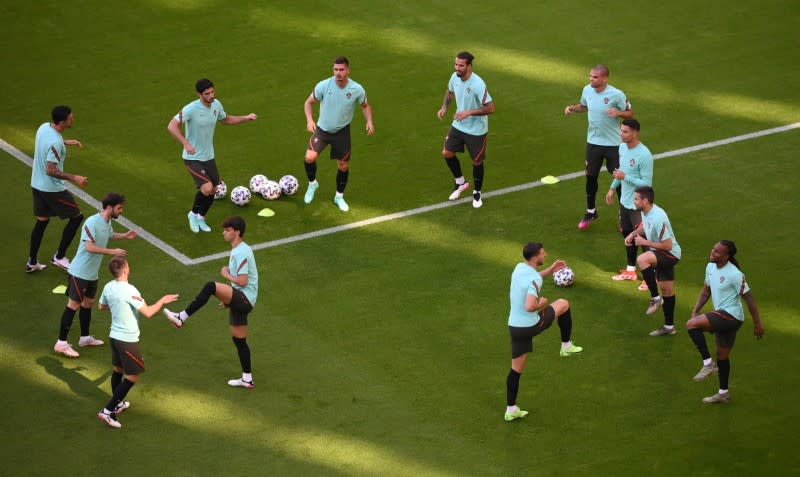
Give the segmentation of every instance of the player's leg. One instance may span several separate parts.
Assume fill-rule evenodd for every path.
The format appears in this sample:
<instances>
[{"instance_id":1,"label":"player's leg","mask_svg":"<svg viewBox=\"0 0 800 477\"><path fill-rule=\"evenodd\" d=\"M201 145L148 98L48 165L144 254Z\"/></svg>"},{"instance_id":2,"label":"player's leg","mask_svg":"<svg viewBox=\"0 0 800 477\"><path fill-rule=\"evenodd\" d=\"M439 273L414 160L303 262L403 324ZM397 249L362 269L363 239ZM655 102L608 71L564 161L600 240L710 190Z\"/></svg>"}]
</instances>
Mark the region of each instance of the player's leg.
<instances>
[{"instance_id":1,"label":"player's leg","mask_svg":"<svg viewBox=\"0 0 800 477\"><path fill-rule=\"evenodd\" d=\"M606 165L606 169L609 174L613 174L613 171L619 168L619 148L616 146L603 146L603 154L605 159ZM621 184L615 189L618 201L620 200L621 196Z\"/></svg>"},{"instance_id":2,"label":"player's leg","mask_svg":"<svg viewBox=\"0 0 800 477\"><path fill-rule=\"evenodd\" d=\"M509 326L509 331L511 339L511 355L512 353L511 367L507 375L506 381L507 393L507 405L503 420L509 422L526 416L529 412L519 409L516 403L519 387L520 378L525 368L528 353L533 350L532 341L534 333L533 327L522 328Z\"/></svg>"},{"instance_id":3,"label":"player's leg","mask_svg":"<svg viewBox=\"0 0 800 477\"><path fill-rule=\"evenodd\" d=\"M451 127L445 139L442 154L446 163L454 178L454 187L452 192L448 198L451 200L457 200L460 196L460 194L469 188L469 183L465 181L461 168L460 162L456 154L458 152L463 152L465 144L463 135L456 129Z\"/></svg>"},{"instance_id":4,"label":"player's leg","mask_svg":"<svg viewBox=\"0 0 800 477\"><path fill-rule=\"evenodd\" d=\"M166 308L162 309L164 314L174 327L181 328L186 320L195 313L207 303L211 296L215 296L226 306L230 303L233 292L233 288L227 284L209 281L203 287L190 304L183 310L179 312L173 312Z\"/></svg>"},{"instance_id":5,"label":"player's leg","mask_svg":"<svg viewBox=\"0 0 800 477\"><path fill-rule=\"evenodd\" d=\"M570 356L581 352L584 348L574 345L571 340L572 322L572 317L569 302L565 299L557 299L549 306L542 311L541 316L542 319L551 321L555 318L557 320L561 336L561 345L560 356Z\"/></svg>"},{"instance_id":6,"label":"player's leg","mask_svg":"<svg viewBox=\"0 0 800 477\"><path fill-rule=\"evenodd\" d=\"M103 422L112 427L118 428L122 426L117 420L117 414L130 406L130 402L124 401L127 395L138 380L138 375L145 370L143 357L139 348L138 343L130 343L111 339L112 353L118 353L124 375L122 381L115 387L112 395L105 407L98 412L97 417Z\"/></svg>"},{"instance_id":7,"label":"player's leg","mask_svg":"<svg viewBox=\"0 0 800 477\"><path fill-rule=\"evenodd\" d=\"M657 279L660 291L660 295L662 300L662 309L664 316L664 325L656 330L650 332L650 336L664 336L673 335L676 333L674 325L674 313L676 301L674 282L674 264L663 254L657 251L656 255L658 260L657 268Z\"/></svg>"},{"instance_id":8,"label":"player's leg","mask_svg":"<svg viewBox=\"0 0 800 477\"><path fill-rule=\"evenodd\" d=\"M233 290L229 305L229 321L232 340L236 349L242 371L241 378L233 379L228 381L229 385L237 387L252 388L254 384L251 367L251 358L249 346L247 342L248 320L248 314L252 310L252 306L249 301L241 290Z\"/></svg>"},{"instance_id":9,"label":"player's leg","mask_svg":"<svg viewBox=\"0 0 800 477\"><path fill-rule=\"evenodd\" d=\"M312 202L316 191L320 187L316 178L317 172L317 160L321 152L328 146L329 135L318 127L309 140L304 160L304 165L307 177L309 182L307 190L304 197L304 203L308 204Z\"/></svg>"},{"instance_id":10,"label":"player's leg","mask_svg":"<svg viewBox=\"0 0 800 477\"><path fill-rule=\"evenodd\" d=\"M70 329L74 320L75 315L78 311L82 300L81 291L74 276L69 275L68 293L68 301L62 313L59 325L58 339L54 346L54 351L69 357L78 357L79 353L72 348L68 341L68 337Z\"/></svg>"},{"instance_id":11,"label":"player's leg","mask_svg":"<svg viewBox=\"0 0 800 477\"><path fill-rule=\"evenodd\" d=\"M69 191L65 190L54 194L49 198L57 200L51 206L61 219L68 219L67 223L63 229L61 239L57 250L54 256L51 260L52 264L65 270L69 268L70 262L66 255L67 249L72 242L84 218L77 203L72 195Z\"/></svg>"},{"instance_id":12,"label":"player's leg","mask_svg":"<svg viewBox=\"0 0 800 477\"><path fill-rule=\"evenodd\" d=\"M483 204L481 194L484 176L484 161L486 157L486 147L488 134L481 136L465 135L467 140L466 145L472 159L474 187L473 198L473 208L480 208Z\"/></svg>"},{"instance_id":13,"label":"player's leg","mask_svg":"<svg viewBox=\"0 0 800 477\"><path fill-rule=\"evenodd\" d=\"M198 217L206 204L207 196L202 190L211 190L210 200L213 200L213 185L211 180L206 171L206 163L202 161L184 159L184 163L186 168L194 182L196 190L193 201L193 205L187 215L190 229L193 233L198 233L200 229L198 221Z\"/></svg>"},{"instance_id":14,"label":"player's leg","mask_svg":"<svg viewBox=\"0 0 800 477\"><path fill-rule=\"evenodd\" d=\"M347 212L349 207L345 200L343 195L349 178L349 163L351 155L351 140L349 124L348 126L337 132L333 137L331 141L331 159L337 160L336 192L333 201L341 211Z\"/></svg>"},{"instance_id":15,"label":"player's leg","mask_svg":"<svg viewBox=\"0 0 800 477\"><path fill-rule=\"evenodd\" d=\"M729 379L731 367L729 356L732 349L735 343L736 334L743 323L726 312L714 311L709 318L711 325L715 330L717 363L718 370L719 388L717 393L702 399L703 403L711 404L716 403L728 403L731 399L729 392Z\"/></svg>"},{"instance_id":16,"label":"player's leg","mask_svg":"<svg viewBox=\"0 0 800 477\"><path fill-rule=\"evenodd\" d=\"M717 366L713 361L710 354L704 334L706 331L710 332L714 331L710 319L713 315L710 313L693 317L687 321L686 325L687 331L694 344L701 356L703 363L701 370L692 378L696 381L700 381L705 379L711 374L717 372Z\"/></svg>"},{"instance_id":17,"label":"player's leg","mask_svg":"<svg viewBox=\"0 0 800 477\"><path fill-rule=\"evenodd\" d=\"M602 146L598 146L587 143L585 153L585 174L586 182L585 186L586 198L586 212L584 216L578 224L578 229L586 229L592 221L596 220L598 216L596 209L596 196L599 186L598 178L603 159Z\"/></svg>"},{"instance_id":18,"label":"player's leg","mask_svg":"<svg viewBox=\"0 0 800 477\"><path fill-rule=\"evenodd\" d=\"M99 346L104 344L104 341L98 339L91 335L90 330L92 309L96 294L98 281L88 281L84 293L84 297L80 304L79 317L80 327L81 331L78 345L81 347L92 346Z\"/></svg>"},{"instance_id":19,"label":"player's leg","mask_svg":"<svg viewBox=\"0 0 800 477\"><path fill-rule=\"evenodd\" d=\"M631 233L641 224L641 212L627 209L620 202L619 209L619 228L624 239ZM637 246L624 244L626 252L626 268L621 270L619 274L612 277L612 279L617 281L626 280L636 281L638 277L636 272Z\"/></svg>"},{"instance_id":20,"label":"player's leg","mask_svg":"<svg viewBox=\"0 0 800 477\"><path fill-rule=\"evenodd\" d=\"M44 197L42 192L32 187L33 212L37 219L31 233L29 252L29 257L26 263L25 271L29 273L39 271L47 267L43 264L39 264L37 255L43 239L45 231L49 223L50 216L54 214Z\"/></svg>"},{"instance_id":21,"label":"player's leg","mask_svg":"<svg viewBox=\"0 0 800 477\"><path fill-rule=\"evenodd\" d=\"M656 271L656 267L658 262L655 252L648 251L641 254L637 257L637 264L647 285L651 297L649 306L645 313L649 315L655 313L662 304L662 299L659 294Z\"/></svg>"},{"instance_id":22,"label":"player's leg","mask_svg":"<svg viewBox=\"0 0 800 477\"><path fill-rule=\"evenodd\" d=\"M210 232L211 230L205 219L208 212L213 204L216 187L220 181L219 173L214 159L205 162L205 176L209 179L200 185L199 190L201 196L195 197L199 202L195 213L197 225L199 230L205 232Z\"/></svg>"}]
</instances>

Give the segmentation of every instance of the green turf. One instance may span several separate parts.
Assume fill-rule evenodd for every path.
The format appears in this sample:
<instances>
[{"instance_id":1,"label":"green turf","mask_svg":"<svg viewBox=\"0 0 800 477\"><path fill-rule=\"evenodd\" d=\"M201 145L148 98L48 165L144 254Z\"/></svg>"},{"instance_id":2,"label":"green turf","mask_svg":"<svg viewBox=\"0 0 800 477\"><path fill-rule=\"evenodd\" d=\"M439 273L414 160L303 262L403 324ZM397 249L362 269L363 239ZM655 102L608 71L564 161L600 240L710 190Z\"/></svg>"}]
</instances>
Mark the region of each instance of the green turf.
<instances>
[{"instance_id":1,"label":"green turf","mask_svg":"<svg viewBox=\"0 0 800 477\"><path fill-rule=\"evenodd\" d=\"M582 179L487 199L481 210L462 205L257 252L263 282L250 333L256 390L229 389L224 382L240 371L222 311L209 305L177 331L160 316L142 320L142 345L149 370L132 390L121 430L106 429L92 416L109 398L108 348L88 350L76 361L51 353L65 299L50 292L66 275L53 268L27 276L22 271L31 225L28 167L0 152L7 243L0 252L6 279L0 290L0 426L3 438L1 474L250 475L796 475L793 453L797 445L796 343L799 335L792 269L800 257L794 244L799 130L658 161L655 166L656 202L667 210L685 255L677 270L678 335L657 340L646 335L660 320L643 316L647 298L631 284L608 280L625 258L611 207L600 205L600 219L583 233L575 229L584 203ZM216 225L228 214L241 213L248 219L247 241L258 243L441 202L452 187L439 153L447 125L435 119L456 51L469 48L498 108L491 118L486 189L494 190L581 169L586 118L563 116L564 105L577 102L591 65L603 61L611 66L611 83L626 91L642 124L642 140L657 153L799 121L796 56L800 15L793 2L676 2L601 8L587 1L543 5L504 1L491 4L431 2L240 2L152 0L137 2L19 2L0 6L3 109L0 138L32 155L34 131L58 102L72 105L77 121L66 137L79 138L86 149L69 151L67 170L90 176L89 194L98 198L111 189L127 194L125 216L192 258L226 250ZM208 217L215 233L191 235L184 216L193 191L166 123L193 95L193 82L201 76L211 77L229 114L259 113L258 122L217 129L215 144L221 171L230 188L257 173L300 177L301 194L272 203L258 200L243 210L219 201ZM748 317L732 354L731 405L704 407L699 399L716 391L716 380L692 383L700 359L682 327L696 299L709 249L720 238L734 239L767 329L766 339L756 343ZM564 258L576 272L577 284L569 289L544 288L545 297L566 297L573 305L575 341L587 351L571 359L559 359L557 329L538 338L521 383L519 404L532 413L520 422L503 423L508 352L506 323L508 279L528 240L542 240L552 258ZM375 113L376 135L367 138L358 112L353 124L353 163L347 195L352 211L342 215L332 203L335 166L320 160L320 191L313 205L303 206L304 99L340 53L350 56L352 77L365 86ZM187 268L139 239L126 243L135 283L149 301L174 291L185 306L206 280L217 279L222 259ZM49 226L40 256L44 261L56 246L62 223ZM94 333L104 337L109 316L95 311ZM263 205L277 211L270 220L255 217Z\"/></svg>"}]
</instances>

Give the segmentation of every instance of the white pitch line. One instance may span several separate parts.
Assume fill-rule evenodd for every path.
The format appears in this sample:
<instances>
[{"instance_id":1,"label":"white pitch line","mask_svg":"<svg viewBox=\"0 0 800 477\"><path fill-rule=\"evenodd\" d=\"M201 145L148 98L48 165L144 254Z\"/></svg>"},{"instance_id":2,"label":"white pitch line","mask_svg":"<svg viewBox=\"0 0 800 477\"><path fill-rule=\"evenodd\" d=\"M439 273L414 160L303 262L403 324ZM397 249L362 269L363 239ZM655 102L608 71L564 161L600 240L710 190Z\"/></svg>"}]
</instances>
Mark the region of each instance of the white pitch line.
<instances>
[{"instance_id":1,"label":"white pitch line","mask_svg":"<svg viewBox=\"0 0 800 477\"><path fill-rule=\"evenodd\" d=\"M472 198L466 198L455 201L449 201L385 215L347 224L327 228L284 238L250 245L255 250L266 249L363 227L397 219L408 217L469 202ZM800 128L800 122L773 128L665 152L654 155L655 160L678 156L707 149L788 131ZM127 219L121 217L120 222L130 229L136 230L139 235L152 244L185 265L194 265L229 257L229 251L222 252L191 259ZM494 197L538 187L544 185L540 180L483 193L483 197ZM33 160L0 138L0 148L30 166ZM76 187L70 184L69 189L88 203L99 209L100 203L96 200ZM584 170L558 176L560 182L584 176Z\"/></svg>"},{"instance_id":2,"label":"white pitch line","mask_svg":"<svg viewBox=\"0 0 800 477\"><path fill-rule=\"evenodd\" d=\"M128 219L122 216L116 220L128 229L136 231L138 236L150 243L168 255L185 265L190 265L194 264L193 260L187 256L181 253L171 246ZM0 148L29 167L32 167L33 159L2 139L0 139ZM101 209L101 202L70 182L65 181L67 187L70 192L89 204L97 210Z\"/></svg>"}]
</instances>

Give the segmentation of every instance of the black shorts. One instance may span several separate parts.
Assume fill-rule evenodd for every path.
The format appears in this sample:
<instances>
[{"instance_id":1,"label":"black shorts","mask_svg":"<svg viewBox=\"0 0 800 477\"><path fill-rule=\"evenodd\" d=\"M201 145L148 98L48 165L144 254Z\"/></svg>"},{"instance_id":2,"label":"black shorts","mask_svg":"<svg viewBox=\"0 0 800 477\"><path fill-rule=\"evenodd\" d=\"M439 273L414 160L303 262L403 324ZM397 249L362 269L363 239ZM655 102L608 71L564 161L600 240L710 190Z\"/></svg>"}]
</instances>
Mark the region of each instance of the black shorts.
<instances>
[{"instance_id":1,"label":"black shorts","mask_svg":"<svg viewBox=\"0 0 800 477\"><path fill-rule=\"evenodd\" d=\"M62 219L76 217L81 214L80 209L72 194L67 190L56 192L45 192L32 187L33 203L33 212L36 217L50 217L57 216Z\"/></svg>"},{"instance_id":2,"label":"black shorts","mask_svg":"<svg viewBox=\"0 0 800 477\"><path fill-rule=\"evenodd\" d=\"M351 153L351 141L350 126L349 124L335 133L330 133L318 127L316 129L309 141L308 150L313 150L318 153L325 149L329 145L331 146L330 159L349 161Z\"/></svg>"},{"instance_id":3,"label":"black shorts","mask_svg":"<svg viewBox=\"0 0 800 477\"><path fill-rule=\"evenodd\" d=\"M711 332L715 334L717 347L720 347L729 349L733 348L737 332L741 326L742 322L723 310L715 310L704 315L711 325Z\"/></svg>"},{"instance_id":4,"label":"black shorts","mask_svg":"<svg viewBox=\"0 0 800 477\"><path fill-rule=\"evenodd\" d=\"M520 327L508 326L511 339L511 349L512 359L517 358L533 350L533 338L551 326L555 319L555 312L552 306L547 306L540 314L540 321L532 327Z\"/></svg>"},{"instance_id":5,"label":"black shorts","mask_svg":"<svg viewBox=\"0 0 800 477\"><path fill-rule=\"evenodd\" d=\"M123 369L124 374L129 375L137 375L145 371L144 361L138 343L126 342L110 338L110 343L112 362L112 366Z\"/></svg>"},{"instance_id":6,"label":"black shorts","mask_svg":"<svg viewBox=\"0 0 800 477\"><path fill-rule=\"evenodd\" d=\"M651 249L650 251L655 254L657 260L656 271L658 281L674 281L675 277L674 268L680 261L677 257L667 252Z\"/></svg>"},{"instance_id":7,"label":"black shorts","mask_svg":"<svg viewBox=\"0 0 800 477\"><path fill-rule=\"evenodd\" d=\"M233 326L242 326L248 324L248 315L253 308L252 305L242 291L232 287L232 299L228 306L229 310L229 324Z\"/></svg>"},{"instance_id":8,"label":"black shorts","mask_svg":"<svg viewBox=\"0 0 800 477\"><path fill-rule=\"evenodd\" d=\"M622 233L627 236L640 225L642 220L641 211L628 209L621 204L619 205L619 226Z\"/></svg>"},{"instance_id":9,"label":"black shorts","mask_svg":"<svg viewBox=\"0 0 800 477\"><path fill-rule=\"evenodd\" d=\"M195 183L198 188L207 182L211 182L215 188L220 182L220 177L214 158L208 161L186 160L184 158L184 163Z\"/></svg>"},{"instance_id":10,"label":"black shorts","mask_svg":"<svg viewBox=\"0 0 800 477\"><path fill-rule=\"evenodd\" d=\"M465 133L451 126L445 139L444 149L451 152L464 152L465 145L469 153L473 162L481 162L486 159L486 149L488 134L478 136Z\"/></svg>"},{"instance_id":11,"label":"black shorts","mask_svg":"<svg viewBox=\"0 0 800 477\"><path fill-rule=\"evenodd\" d=\"M98 285L98 280L85 280L74 276L70 274L68 277L68 286L66 294L69 298L77 302L82 302L84 298L95 299Z\"/></svg>"},{"instance_id":12,"label":"black shorts","mask_svg":"<svg viewBox=\"0 0 800 477\"><path fill-rule=\"evenodd\" d=\"M619 168L619 146L604 146L587 143L585 155L585 174L588 176L598 176L604 159L606 163L606 170L610 173Z\"/></svg>"}]
</instances>

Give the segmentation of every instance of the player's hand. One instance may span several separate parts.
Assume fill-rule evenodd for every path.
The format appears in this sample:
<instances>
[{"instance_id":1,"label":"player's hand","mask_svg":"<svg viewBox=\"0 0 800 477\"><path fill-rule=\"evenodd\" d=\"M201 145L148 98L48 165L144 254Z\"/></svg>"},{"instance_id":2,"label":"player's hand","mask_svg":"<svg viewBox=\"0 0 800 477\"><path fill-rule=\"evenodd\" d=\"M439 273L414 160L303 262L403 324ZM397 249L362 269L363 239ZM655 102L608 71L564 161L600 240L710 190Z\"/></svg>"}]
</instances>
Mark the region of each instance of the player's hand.
<instances>
[{"instance_id":1,"label":"player's hand","mask_svg":"<svg viewBox=\"0 0 800 477\"><path fill-rule=\"evenodd\" d=\"M446 107L442 106L437 112L437 117L441 120L443 120L446 113Z\"/></svg>"},{"instance_id":2,"label":"player's hand","mask_svg":"<svg viewBox=\"0 0 800 477\"><path fill-rule=\"evenodd\" d=\"M257 115L255 113L251 113L247 115L246 114L245 119L248 121L254 121L257 119Z\"/></svg>"},{"instance_id":3,"label":"player's hand","mask_svg":"<svg viewBox=\"0 0 800 477\"><path fill-rule=\"evenodd\" d=\"M622 180L625 178L625 173L622 171L618 169L615 169L612 173L612 174L615 179Z\"/></svg>"},{"instance_id":4,"label":"player's hand","mask_svg":"<svg viewBox=\"0 0 800 477\"><path fill-rule=\"evenodd\" d=\"M648 242L645 237L641 236L637 234L634 237L631 245L643 246L647 246L646 243Z\"/></svg>"},{"instance_id":5,"label":"player's hand","mask_svg":"<svg viewBox=\"0 0 800 477\"><path fill-rule=\"evenodd\" d=\"M374 134L374 126L372 122L370 121L369 120L366 124L365 129L368 135L370 135L370 136Z\"/></svg>"},{"instance_id":6,"label":"player's hand","mask_svg":"<svg viewBox=\"0 0 800 477\"><path fill-rule=\"evenodd\" d=\"M229 268L228 266L223 266L220 270L220 274L227 279L230 275Z\"/></svg>"},{"instance_id":7,"label":"player's hand","mask_svg":"<svg viewBox=\"0 0 800 477\"><path fill-rule=\"evenodd\" d=\"M196 152L196 148L195 150L194 146L187 142L187 143L184 148L188 155L194 155Z\"/></svg>"},{"instance_id":8,"label":"player's hand","mask_svg":"<svg viewBox=\"0 0 800 477\"><path fill-rule=\"evenodd\" d=\"M759 341L763 336L765 332L765 328L764 330L762 323L758 323L754 325L754 334Z\"/></svg>"},{"instance_id":9,"label":"player's hand","mask_svg":"<svg viewBox=\"0 0 800 477\"><path fill-rule=\"evenodd\" d=\"M606 111L608 117L614 118L615 117L619 116L621 113L622 112L614 108L608 108Z\"/></svg>"},{"instance_id":10,"label":"player's hand","mask_svg":"<svg viewBox=\"0 0 800 477\"><path fill-rule=\"evenodd\" d=\"M117 256L126 256L127 253L126 250L119 248L115 248L117 249L111 249L112 253L112 255Z\"/></svg>"},{"instance_id":11,"label":"player's hand","mask_svg":"<svg viewBox=\"0 0 800 477\"><path fill-rule=\"evenodd\" d=\"M133 239L137 237L138 235L138 233L137 232L133 230L129 230L125 235L125 238L128 239Z\"/></svg>"},{"instance_id":12,"label":"player's hand","mask_svg":"<svg viewBox=\"0 0 800 477\"><path fill-rule=\"evenodd\" d=\"M179 294L171 294L167 295L164 295L161 299L162 304L168 304L174 302L179 298Z\"/></svg>"},{"instance_id":13,"label":"player's hand","mask_svg":"<svg viewBox=\"0 0 800 477\"><path fill-rule=\"evenodd\" d=\"M563 260L559 259L554 262L551 266L551 271L554 272L566 267L566 263Z\"/></svg>"},{"instance_id":14,"label":"player's hand","mask_svg":"<svg viewBox=\"0 0 800 477\"><path fill-rule=\"evenodd\" d=\"M470 116L470 110L466 110L464 111L458 112L454 115L454 119L457 121L461 121L466 118Z\"/></svg>"},{"instance_id":15,"label":"player's hand","mask_svg":"<svg viewBox=\"0 0 800 477\"><path fill-rule=\"evenodd\" d=\"M316 130L316 123L313 121L308 121L307 124L307 131L313 134Z\"/></svg>"},{"instance_id":16,"label":"player's hand","mask_svg":"<svg viewBox=\"0 0 800 477\"><path fill-rule=\"evenodd\" d=\"M75 184L82 188L86 187L88 183L88 178L89 177L76 175L75 177L74 175L74 180Z\"/></svg>"},{"instance_id":17,"label":"player's hand","mask_svg":"<svg viewBox=\"0 0 800 477\"><path fill-rule=\"evenodd\" d=\"M625 245L630 246L634 244L633 241L633 236L631 235L629 235L625 237L624 241Z\"/></svg>"},{"instance_id":18,"label":"player's hand","mask_svg":"<svg viewBox=\"0 0 800 477\"><path fill-rule=\"evenodd\" d=\"M614 202L614 190L610 189L607 193L605 197L605 200L608 205L612 205ZM628 237L625 238L626 242L628 241Z\"/></svg>"},{"instance_id":19,"label":"player's hand","mask_svg":"<svg viewBox=\"0 0 800 477\"><path fill-rule=\"evenodd\" d=\"M71 140L64 140L64 144L66 145L73 146L78 146L81 150L83 147L80 141L73 139L69 139Z\"/></svg>"},{"instance_id":20,"label":"player's hand","mask_svg":"<svg viewBox=\"0 0 800 477\"><path fill-rule=\"evenodd\" d=\"M569 115L575 111L572 109L572 105L569 105L565 107L564 113L565 115Z\"/></svg>"}]
</instances>

